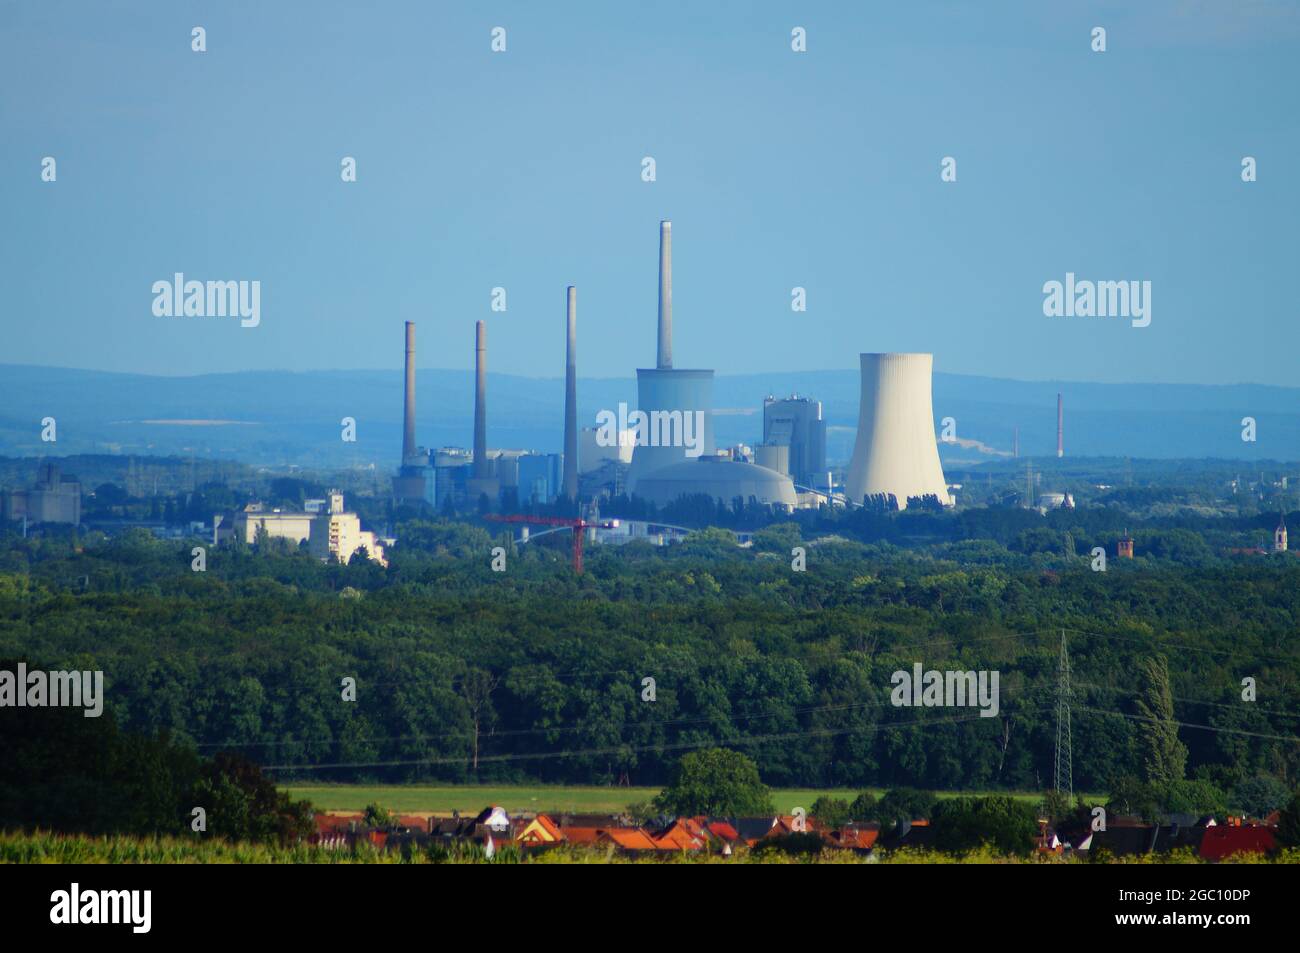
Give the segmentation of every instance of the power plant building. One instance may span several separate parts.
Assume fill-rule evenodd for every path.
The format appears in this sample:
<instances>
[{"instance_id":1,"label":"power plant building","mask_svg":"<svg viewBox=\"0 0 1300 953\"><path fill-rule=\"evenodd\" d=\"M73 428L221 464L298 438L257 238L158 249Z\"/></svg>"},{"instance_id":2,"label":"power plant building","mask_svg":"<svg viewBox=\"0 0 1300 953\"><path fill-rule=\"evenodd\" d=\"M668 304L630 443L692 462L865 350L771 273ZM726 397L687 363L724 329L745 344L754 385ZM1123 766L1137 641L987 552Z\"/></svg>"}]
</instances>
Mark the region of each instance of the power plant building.
<instances>
[{"instance_id":1,"label":"power plant building","mask_svg":"<svg viewBox=\"0 0 1300 953\"><path fill-rule=\"evenodd\" d=\"M647 417L647 428L640 435L633 451L628 483L629 492L639 495L636 485L643 477L660 468L690 460L693 456L715 454L712 413L713 370L679 369L673 367L672 340L671 223L663 220L660 224L658 335L657 367L649 369L638 369L638 409ZM687 447L683 432L686 426L693 426L698 420L701 433L694 433L696 447Z\"/></svg>"},{"instance_id":2,"label":"power plant building","mask_svg":"<svg viewBox=\"0 0 1300 953\"><path fill-rule=\"evenodd\" d=\"M893 495L900 509L906 508L908 498L934 495L943 506L952 504L938 454L932 404L932 355L927 353L864 353L860 355L861 389L859 421L855 447L845 481L845 494L852 503L862 503L867 496Z\"/></svg>"},{"instance_id":3,"label":"power plant building","mask_svg":"<svg viewBox=\"0 0 1300 953\"><path fill-rule=\"evenodd\" d=\"M657 469L643 477L637 486L637 496L661 506L685 496L707 495L726 505L754 502L793 510L797 504L797 498L792 482L785 474L757 465L714 455L684 461Z\"/></svg>"},{"instance_id":4,"label":"power plant building","mask_svg":"<svg viewBox=\"0 0 1300 953\"><path fill-rule=\"evenodd\" d=\"M767 397L764 401L763 414L763 445L788 448L786 467L780 471L790 475L795 483L807 487L825 484L826 464L826 423L821 402L807 397L792 395L788 398Z\"/></svg>"},{"instance_id":5,"label":"power plant building","mask_svg":"<svg viewBox=\"0 0 1300 953\"><path fill-rule=\"evenodd\" d=\"M3 492L0 496L0 515L6 520L25 520L30 523L59 523L75 525L81 523L81 484L74 478L64 478L58 463L46 462L40 466L36 485L29 489Z\"/></svg>"}]
</instances>

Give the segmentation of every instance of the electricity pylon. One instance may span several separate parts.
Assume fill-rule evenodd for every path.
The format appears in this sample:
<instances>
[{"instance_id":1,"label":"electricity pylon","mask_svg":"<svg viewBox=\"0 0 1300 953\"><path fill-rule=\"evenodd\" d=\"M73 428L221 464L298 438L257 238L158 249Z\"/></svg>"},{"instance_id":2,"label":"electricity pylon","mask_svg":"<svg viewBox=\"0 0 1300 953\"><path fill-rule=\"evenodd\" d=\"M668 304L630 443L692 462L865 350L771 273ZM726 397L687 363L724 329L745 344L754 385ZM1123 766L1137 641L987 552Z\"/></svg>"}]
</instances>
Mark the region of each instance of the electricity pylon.
<instances>
[{"instance_id":1,"label":"electricity pylon","mask_svg":"<svg viewBox=\"0 0 1300 953\"><path fill-rule=\"evenodd\" d=\"M1056 720L1055 773L1055 790L1059 793L1064 793L1073 801L1072 764L1071 701L1070 666L1065 631L1062 629L1058 667Z\"/></svg>"}]
</instances>

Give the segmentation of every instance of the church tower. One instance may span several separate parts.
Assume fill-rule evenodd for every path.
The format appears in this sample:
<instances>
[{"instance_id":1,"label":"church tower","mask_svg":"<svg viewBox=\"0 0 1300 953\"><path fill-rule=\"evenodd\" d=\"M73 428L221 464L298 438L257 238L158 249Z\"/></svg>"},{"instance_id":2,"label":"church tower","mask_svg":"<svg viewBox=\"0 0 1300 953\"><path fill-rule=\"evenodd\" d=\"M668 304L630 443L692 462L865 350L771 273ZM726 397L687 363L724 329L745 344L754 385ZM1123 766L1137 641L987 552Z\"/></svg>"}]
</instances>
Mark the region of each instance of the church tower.
<instances>
[{"instance_id":1,"label":"church tower","mask_svg":"<svg viewBox=\"0 0 1300 953\"><path fill-rule=\"evenodd\" d=\"M1279 553L1286 552L1288 548L1288 539L1287 530L1284 519L1284 514L1282 514L1274 534L1274 552Z\"/></svg>"}]
</instances>

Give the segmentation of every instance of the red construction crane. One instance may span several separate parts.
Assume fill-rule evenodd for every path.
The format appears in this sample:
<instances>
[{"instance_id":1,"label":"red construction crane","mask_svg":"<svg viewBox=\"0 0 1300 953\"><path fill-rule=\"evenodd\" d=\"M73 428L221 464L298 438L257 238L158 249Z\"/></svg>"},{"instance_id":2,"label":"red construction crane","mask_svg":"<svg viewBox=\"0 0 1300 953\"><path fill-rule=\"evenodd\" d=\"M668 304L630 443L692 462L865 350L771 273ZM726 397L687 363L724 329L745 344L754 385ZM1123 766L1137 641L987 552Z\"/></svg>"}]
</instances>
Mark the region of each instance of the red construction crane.
<instances>
[{"instance_id":1,"label":"red construction crane","mask_svg":"<svg viewBox=\"0 0 1300 953\"><path fill-rule=\"evenodd\" d=\"M585 530L589 528L616 528L619 524L619 520L602 521L598 519L590 520L580 517L557 517L533 516L518 514L484 514L485 519L500 522L546 525L571 528L573 536L572 562L575 573L581 575L583 571L583 550Z\"/></svg>"}]
</instances>

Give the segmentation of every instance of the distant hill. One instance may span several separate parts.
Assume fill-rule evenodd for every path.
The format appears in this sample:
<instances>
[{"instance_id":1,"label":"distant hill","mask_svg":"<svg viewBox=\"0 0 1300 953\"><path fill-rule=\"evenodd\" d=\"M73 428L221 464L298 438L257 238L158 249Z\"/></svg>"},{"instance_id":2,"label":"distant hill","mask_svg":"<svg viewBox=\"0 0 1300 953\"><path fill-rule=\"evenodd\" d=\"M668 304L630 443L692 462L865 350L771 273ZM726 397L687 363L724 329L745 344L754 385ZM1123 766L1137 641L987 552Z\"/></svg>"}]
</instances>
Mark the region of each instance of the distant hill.
<instances>
[{"instance_id":1,"label":"distant hill","mask_svg":"<svg viewBox=\"0 0 1300 953\"><path fill-rule=\"evenodd\" d=\"M233 457L254 464L394 466L401 447L401 371L246 372L185 377L164 377L0 364L0 454L12 456L106 452ZM1300 389L1243 384L1228 386L1030 382L937 373L934 383L935 418L954 417L961 446L941 446L946 459L972 461L1011 451L1014 427L1019 426L1022 456L1054 455L1056 393L1065 393L1067 452L1071 456L1130 456L1152 458L1300 459ZM760 440L763 396L804 393L823 401L829 429L828 452L834 464L850 456L858 409L857 370L721 375L715 385L715 430L720 445ZM490 373L488 393L489 443L494 446L558 450L561 446L563 381ZM426 446L467 445L471 442L472 378L470 371L420 370L418 377L418 440ZM591 426L599 409L616 409L620 400L635 408L634 378L580 379L580 420ZM57 446L40 442L41 418L57 418ZM350 416L357 421L357 443L342 442L340 420ZM1258 442L1241 441L1241 420L1248 415L1257 421Z\"/></svg>"}]
</instances>

